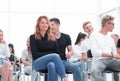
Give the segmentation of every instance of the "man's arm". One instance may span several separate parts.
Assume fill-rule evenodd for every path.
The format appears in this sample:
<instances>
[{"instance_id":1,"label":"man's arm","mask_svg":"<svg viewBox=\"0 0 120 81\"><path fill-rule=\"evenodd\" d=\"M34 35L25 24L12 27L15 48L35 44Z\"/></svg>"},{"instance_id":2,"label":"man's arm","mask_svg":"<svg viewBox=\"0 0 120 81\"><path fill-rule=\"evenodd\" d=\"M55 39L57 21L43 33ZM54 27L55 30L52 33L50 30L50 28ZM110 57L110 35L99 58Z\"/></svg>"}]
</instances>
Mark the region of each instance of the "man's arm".
<instances>
[{"instance_id":1,"label":"man's arm","mask_svg":"<svg viewBox=\"0 0 120 81\"><path fill-rule=\"evenodd\" d=\"M70 58L73 54L73 50L72 45L68 45L67 47L67 51L68 51L66 54L66 58L69 59L70 59Z\"/></svg>"},{"instance_id":2,"label":"man's arm","mask_svg":"<svg viewBox=\"0 0 120 81\"><path fill-rule=\"evenodd\" d=\"M102 49L104 45L103 43L101 43L101 41L100 40L102 40L102 39L99 33L94 33L94 34L91 34L90 38L89 38L89 41L90 41L90 46L91 48L90 47L93 57L111 57L113 56L112 53L109 53ZM102 44L102 47L101 44ZM101 47L101 48L100 48ZM105 52L104 52L105 51Z\"/></svg>"},{"instance_id":3,"label":"man's arm","mask_svg":"<svg viewBox=\"0 0 120 81\"><path fill-rule=\"evenodd\" d=\"M120 48L117 48L117 53L120 54Z\"/></svg>"}]
</instances>

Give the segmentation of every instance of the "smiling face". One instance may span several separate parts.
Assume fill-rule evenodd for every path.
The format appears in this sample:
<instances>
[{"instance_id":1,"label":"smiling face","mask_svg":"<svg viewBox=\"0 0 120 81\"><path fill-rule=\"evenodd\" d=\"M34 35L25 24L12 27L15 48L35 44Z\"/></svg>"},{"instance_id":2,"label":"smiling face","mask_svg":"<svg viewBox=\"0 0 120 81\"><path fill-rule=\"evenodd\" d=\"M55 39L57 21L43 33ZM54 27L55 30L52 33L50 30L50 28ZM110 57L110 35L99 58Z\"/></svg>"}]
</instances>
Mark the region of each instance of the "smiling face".
<instances>
[{"instance_id":1,"label":"smiling face","mask_svg":"<svg viewBox=\"0 0 120 81\"><path fill-rule=\"evenodd\" d=\"M39 39L39 33L44 32L46 32L50 26L49 20L47 16L40 16L37 21L35 29L35 33L38 37Z\"/></svg>"},{"instance_id":2,"label":"smiling face","mask_svg":"<svg viewBox=\"0 0 120 81\"><path fill-rule=\"evenodd\" d=\"M41 31L47 31L48 29L48 21L44 18L43 17L39 23L40 32Z\"/></svg>"},{"instance_id":3,"label":"smiling face","mask_svg":"<svg viewBox=\"0 0 120 81\"><path fill-rule=\"evenodd\" d=\"M89 35L93 32L93 28L91 24L92 23L87 23L83 28L85 32Z\"/></svg>"},{"instance_id":4,"label":"smiling face","mask_svg":"<svg viewBox=\"0 0 120 81\"><path fill-rule=\"evenodd\" d=\"M50 22L51 26L51 30L53 34L57 31L59 31L59 24L58 24L53 21Z\"/></svg>"}]
</instances>

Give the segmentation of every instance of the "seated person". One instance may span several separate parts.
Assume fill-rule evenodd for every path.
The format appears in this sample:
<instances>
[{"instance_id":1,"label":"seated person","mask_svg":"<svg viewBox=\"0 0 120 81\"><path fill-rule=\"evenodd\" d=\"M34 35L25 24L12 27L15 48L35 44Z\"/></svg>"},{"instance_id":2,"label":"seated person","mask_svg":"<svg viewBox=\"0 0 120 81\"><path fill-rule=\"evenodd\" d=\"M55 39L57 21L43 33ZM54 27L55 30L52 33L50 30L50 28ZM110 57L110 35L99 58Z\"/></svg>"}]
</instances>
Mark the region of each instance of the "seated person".
<instances>
[{"instance_id":1,"label":"seated person","mask_svg":"<svg viewBox=\"0 0 120 81\"><path fill-rule=\"evenodd\" d=\"M107 70L120 71L120 59L119 61L120 57L120 54L117 53L115 44L113 39L111 38L113 37L108 36L108 32L112 32L112 31L114 27L114 17L110 15L105 15L104 17L103 15L102 22L102 26L100 31L98 32L93 33L91 34L89 39L90 39L91 52L92 52L93 57L93 61L92 65L91 74L95 81L105 81L105 76L104 78L102 74L107 68Z\"/></svg>"},{"instance_id":2,"label":"seated person","mask_svg":"<svg viewBox=\"0 0 120 81\"><path fill-rule=\"evenodd\" d=\"M72 55L71 59L68 60L73 61L86 61L87 59L86 54L84 54L82 55L83 50L82 52L81 47L82 46L80 46L83 40L84 41L87 37L87 35L83 33L80 32L77 37L75 44L73 47L73 57Z\"/></svg>"},{"instance_id":3,"label":"seated person","mask_svg":"<svg viewBox=\"0 0 120 81\"><path fill-rule=\"evenodd\" d=\"M56 44L56 40L53 34L52 34L49 18L46 16L40 16L37 21L35 28L35 32L31 35L30 36L30 45L32 57L33 61L32 62L33 67L37 72L41 72L45 70L49 71L48 72L48 74L47 81L58 81L58 74L62 79L62 81L68 81L68 79L66 75L65 68L63 64L61 59L60 58L58 54L59 52L58 45Z\"/></svg>"},{"instance_id":4,"label":"seated person","mask_svg":"<svg viewBox=\"0 0 120 81\"><path fill-rule=\"evenodd\" d=\"M22 62L24 65L24 73L30 75L31 75L32 71L32 54L31 54L29 42L30 42L28 38L26 43L27 49L24 49L22 53Z\"/></svg>"},{"instance_id":5,"label":"seated person","mask_svg":"<svg viewBox=\"0 0 120 81\"><path fill-rule=\"evenodd\" d=\"M30 48L30 41L28 37L26 44L27 48L23 50L22 55L22 62L24 65L24 73L27 75L31 75L32 76L31 81L40 81L39 74L40 73L38 73L34 70L32 68L32 56Z\"/></svg>"},{"instance_id":6,"label":"seated person","mask_svg":"<svg viewBox=\"0 0 120 81\"><path fill-rule=\"evenodd\" d=\"M8 58L10 57L10 54L8 48L7 50L7 46L3 38L3 32L0 28L0 74L2 78L3 81L13 81L13 77L12 79L13 75L13 69L11 64Z\"/></svg>"},{"instance_id":7,"label":"seated person","mask_svg":"<svg viewBox=\"0 0 120 81\"><path fill-rule=\"evenodd\" d=\"M71 62L79 62L81 67L81 70L83 74L82 75L84 81L87 81L87 77L85 76L87 76L86 72L87 74L87 61L86 63L87 59L87 55L86 52L84 52L81 48L81 44L86 38L87 40L87 35L83 33L80 32L77 37L75 44L73 47L73 56L68 60Z\"/></svg>"},{"instance_id":8,"label":"seated person","mask_svg":"<svg viewBox=\"0 0 120 81\"><path fill-rule=\"evenodd\" d=\"M15 57L15 52L13 44L9 43L8 45L10 53L10 55L9 59L14 68L14 71L18 71L20 68L19 63L19 59L16 55Z\"/></svg>"},{"instance_id":9,"label":"seated person","mask_svg":"<svg viewBox=\"0 0 120 81\"><path fill-rule=\"evenodd\" d=\"M69 62L69 60L73 53L72 45L70 36L69 35L69 34L64 33L60 32L59 27L60 29L60 20L57 18L52 18L51 17L50 22L52 28L52 32L54 35L56 39L56 41L59 51L59 53L58 53L62 60L65 68L66 70L66 72L71 72L73 75L74 81L83 81L82 78L81 74L82 74L78 63Z\"/></svg>"}]
</instances>

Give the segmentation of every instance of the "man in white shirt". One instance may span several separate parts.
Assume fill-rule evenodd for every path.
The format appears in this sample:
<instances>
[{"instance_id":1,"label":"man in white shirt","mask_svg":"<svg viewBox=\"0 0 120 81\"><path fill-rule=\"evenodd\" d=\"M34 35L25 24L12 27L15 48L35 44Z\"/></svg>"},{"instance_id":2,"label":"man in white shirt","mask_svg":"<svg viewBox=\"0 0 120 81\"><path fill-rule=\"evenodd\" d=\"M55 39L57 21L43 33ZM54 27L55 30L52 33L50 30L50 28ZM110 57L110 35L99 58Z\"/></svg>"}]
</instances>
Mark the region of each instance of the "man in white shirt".
<instances>
[{"instance_id":1,"label":"man in white shirt","mask_svg":"<svg viewBox=\"0 0 120 81\"><path fill-rule=\"evenodd\" d=\"M114 40L110 37L112 36L107 36L108 31L109 32L113 32L112 31L114 27L114 21L113 23L114 17L110 16L111 15L107 15L103 17L102 22L102 27L100 31L95 33L92 33L90 36L89 40L90 42L91 50L93 57L94 60L93 61L91 73L93 78L96 80L94 81L105 81L105 79L102 75L102 72L107 69L113 70L116 71L120 71L120 54L117 54L115 45Z\"/></svg>"},{"instance_id":2,"label":"man in white shirt","mask_svg":"<svg viewBox=\"0 0 120 81\"><path fill-rule=\"evenodd\" d=\"M80 50L82 55L84 54L88 54L84 56L88 56L85 58L88 58L87 61L84 66L84 69L86 73L85 75L85 79L91 79L91 77L89 73L91 72L91 67L92 55L90 50L89 39L90 36L92 32L93 34L94 29L90 21L85 21L83 24L83 29L86 34L87 32L88 38L81 42L81 44L79 50ZM88 77L87 75L88 72ZM87 67L87 68L86 69L86 67Z\"/></svg>"},{"instance_id":3,"label":"man in white shirt","mask_svg":"<svg viewBox=\"0 0 120 81\"><path fill-rule=\"evenodd\" d=\"M87 39L81 43L81 49L79 49L83 51L81 52L88 54L88 58L92 58L91 52L90 51L89 38L91 33L93 33L94 29L90 21L87 21L83 23L83 29L86 34L87 32L88 38L89 39ZM90 53L87 53L88 52Z\"/></svg>"}]
</instances>

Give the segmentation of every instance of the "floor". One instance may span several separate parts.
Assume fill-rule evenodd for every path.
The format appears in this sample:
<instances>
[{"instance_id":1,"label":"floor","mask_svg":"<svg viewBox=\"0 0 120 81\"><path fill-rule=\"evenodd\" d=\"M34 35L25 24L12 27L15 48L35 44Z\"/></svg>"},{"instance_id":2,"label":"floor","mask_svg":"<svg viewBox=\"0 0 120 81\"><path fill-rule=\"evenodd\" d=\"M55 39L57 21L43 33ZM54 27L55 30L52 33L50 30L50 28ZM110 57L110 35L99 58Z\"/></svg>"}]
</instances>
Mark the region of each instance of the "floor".
<instances>
[{"instance_id":1,"label":"floor","mask_svg":"<svg viewBox=\"0 0 120 81\"><path fill-rule=\"evenodd\" d=\"M106 76L106 81L114 81L112 77L114 75L111 73L107 73ZM21 77L20 81L31 81L30 77L25 77L27 78L23 77L25 78ZM68 75L69 81L73 81L73 75L71 74ZM44 81L44 77L42 75L40 78L41 80L39 81ZM95 81L91 79L93 78L90 77L90 79L89 77L87 81ZM60 78L59 81L61 81ZM120 81L120 80L119 79L119 81Z\"/></svg>"},{"instance_id":2,"label":"floor","mask_svg":"<svg viewBox=\"0 0 120 81\"><path fill-rule=\"evenodd\" d=\"M106 81L114 81L112 77L113 76L112 73L107 73L106 76ZM73 81L73 75L71 74L69 74L68 79L69 77L69 81ZM90 76L87 81L92 81L92 78ZM94 81L94 80L93 79L93 81Z\"/></svg>"}]
</instances>

